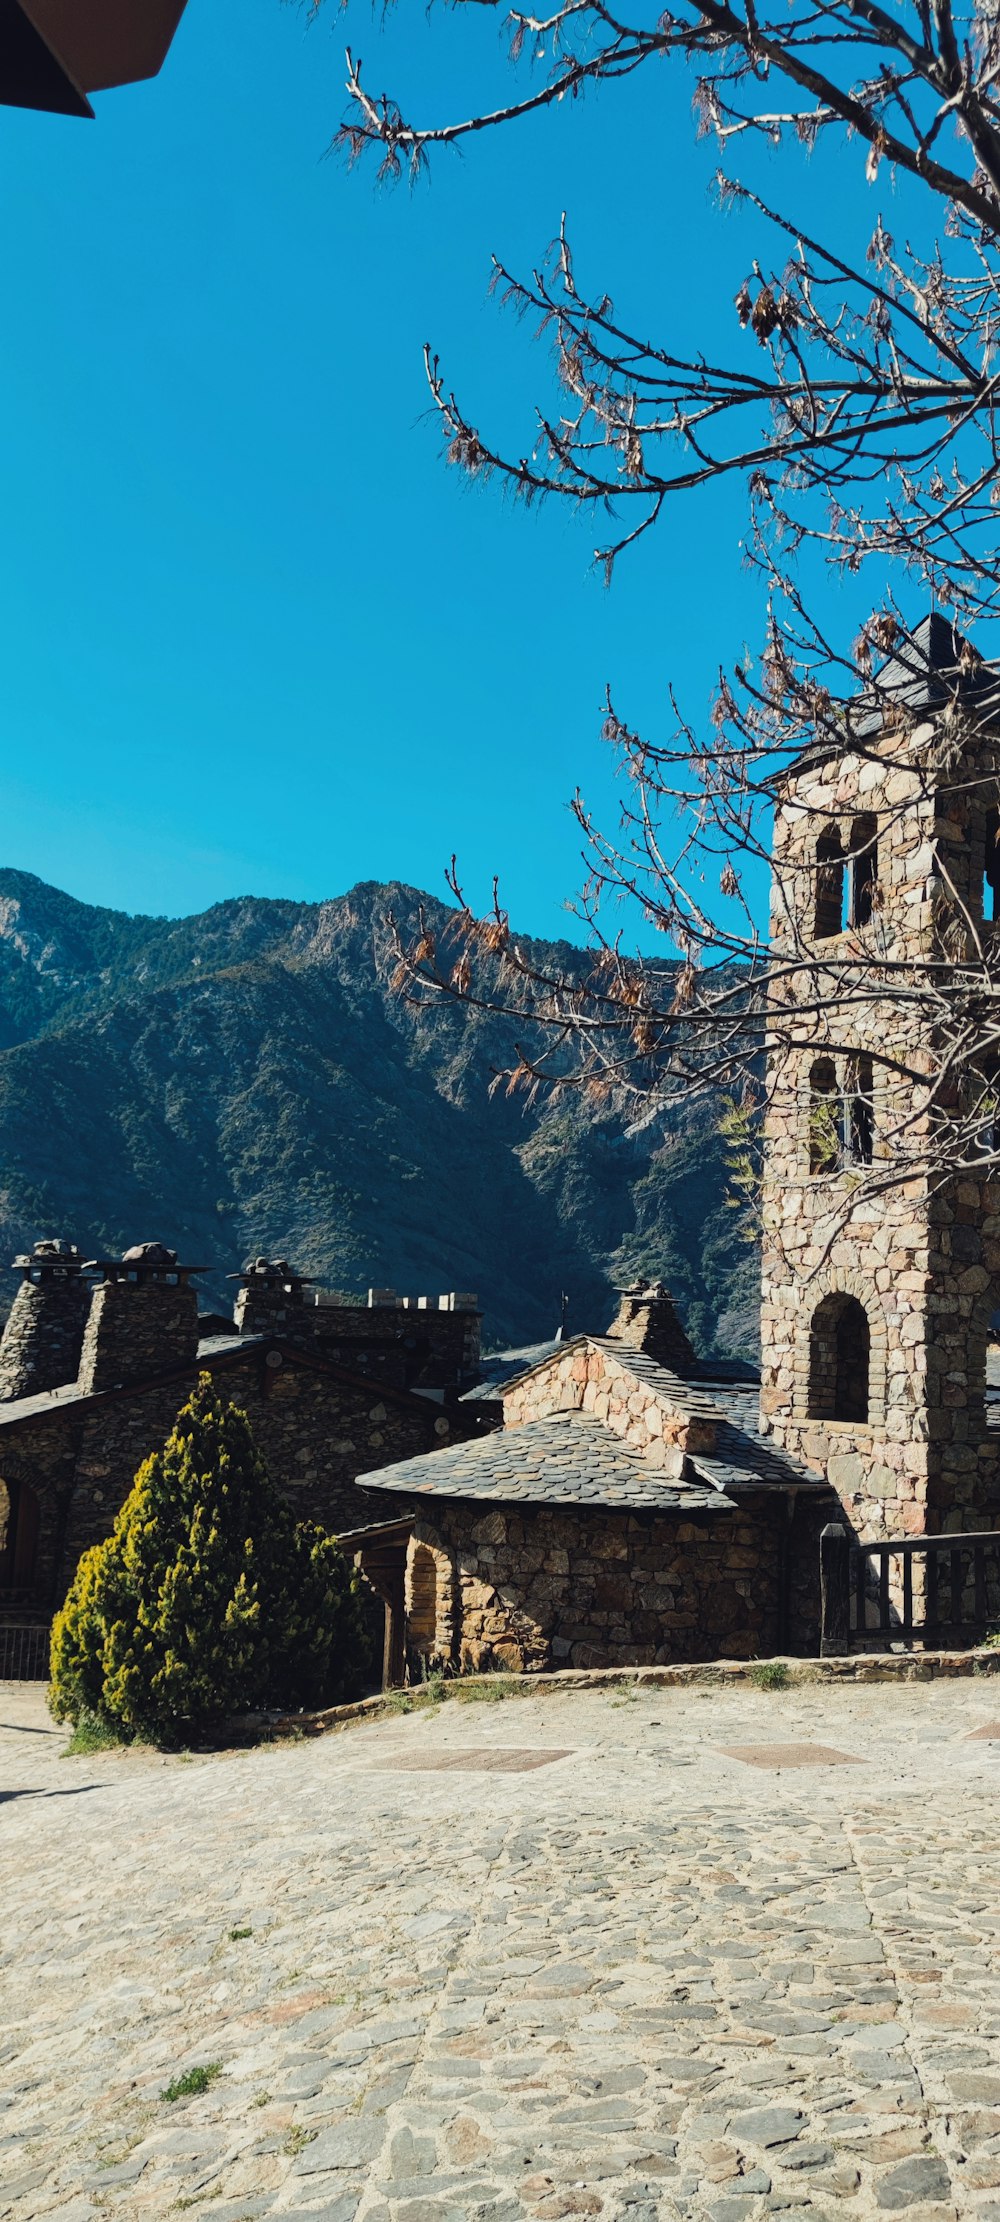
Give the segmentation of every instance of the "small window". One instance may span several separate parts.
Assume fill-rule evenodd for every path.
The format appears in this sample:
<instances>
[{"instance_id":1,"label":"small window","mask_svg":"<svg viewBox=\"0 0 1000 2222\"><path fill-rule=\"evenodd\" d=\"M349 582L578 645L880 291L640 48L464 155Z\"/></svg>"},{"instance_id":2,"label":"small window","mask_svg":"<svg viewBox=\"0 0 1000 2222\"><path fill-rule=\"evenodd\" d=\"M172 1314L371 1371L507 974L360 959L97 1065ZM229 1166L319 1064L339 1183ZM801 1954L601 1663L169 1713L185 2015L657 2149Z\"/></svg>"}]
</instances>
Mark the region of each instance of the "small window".
<instances>
[{"instance_id":1,"label":"small window","mask_svg":"<svg viewBox=\"0 0 1000 2222\"><path fill-rule=\"evenodd\" d=\"M869 1165L873 1162L874 1144L873 1060L866 1054L860 1054L851 1060L848 1072L846 1145L849 1158L855 1164Z\"/></svg>"},{"instance_id":2,"label":"small window","mask_svg":"<svg viewBox=\"0 0 1000 2222\"><path fill-rule=\"evenodd\" d=\"M867 1424L869 1411L870 1333L867 1316L861 1303L853 1296L837 1293L825 1297L815 1311L810 1326L809 1417Z\"/></svg>"},{"instance_id":3,"label":"small window","mask_svg":"<svg viewBox=\"0 0 1000 2222\"><path fill-rule=\"evenodd\" d=\"M1000 812L995 810L989 813L985 822L984 835L983 917L985 922L997 922L1000 917Z\"/></svg>"},{"instance_id":4,"label":"small window","mask_svg":"<svg viewBox=\"0 0 1000 2222\"><path fill-rule=\"evenodd\" d=\"M833 827L819 837L816 854L816 893L815 938L819 940L832 938L842 932L844 927L845 867L840 831Z\"/></svg>"},{"instance_id":5,"label":"small window","mask_svg":"<svg viewBox=\"0 0 1000 2222\"><path fill-rule=\"evenodd\" d=\"M871 816L862 816L854 821L851 834L851 851L848 869L848 920L853 927L862 928L870 922L873 912L877 877L876 820Z\"/></svg>"},{"instance_id":6,"label":"small window","mask_svg":"<svg viewBox=\"0 0 1000 2222\"><path fill-rule=\"evenodd\" d=\"M842 1106L834 1063L830 1057L821 1057L812 1064L809 1077L809 1172L814 1175L835 1173L840 1166L842 1137Z\"/></svg>"}]
</instances>

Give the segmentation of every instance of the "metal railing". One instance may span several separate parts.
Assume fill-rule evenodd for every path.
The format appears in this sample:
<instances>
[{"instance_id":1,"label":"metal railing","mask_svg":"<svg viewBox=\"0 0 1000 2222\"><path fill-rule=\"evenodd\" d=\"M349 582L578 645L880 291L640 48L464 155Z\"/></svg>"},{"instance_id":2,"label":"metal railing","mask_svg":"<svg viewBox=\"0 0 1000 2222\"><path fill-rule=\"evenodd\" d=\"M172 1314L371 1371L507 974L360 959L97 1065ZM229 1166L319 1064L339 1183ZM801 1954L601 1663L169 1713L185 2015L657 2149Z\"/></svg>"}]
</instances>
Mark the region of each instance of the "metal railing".
<instances>
[{"instance_id":1,"label":"metal railing","mask_svg":"<svg viewBox=\"0 0 1000 2222\"><path fill-rule=\"evenodd\" d=\"M50 1629L47 1624L35 1622L0 1622L0 1681L47 1681L49 1674Z\"/></svg>"},{"instance_id":2,"label":"metal railing","mask_svg":"<svg viewBox=\"0 0 1000 2222\"><path fill-rule=\"evenodd\" d=\"M825 1527L820 1538L821 1655L841 1654L864 1643L934 1646L970 1647L1000 1621L1000 1531L976 1531L857 1543L840 1522Z\"/></svg>"}]
</instances>

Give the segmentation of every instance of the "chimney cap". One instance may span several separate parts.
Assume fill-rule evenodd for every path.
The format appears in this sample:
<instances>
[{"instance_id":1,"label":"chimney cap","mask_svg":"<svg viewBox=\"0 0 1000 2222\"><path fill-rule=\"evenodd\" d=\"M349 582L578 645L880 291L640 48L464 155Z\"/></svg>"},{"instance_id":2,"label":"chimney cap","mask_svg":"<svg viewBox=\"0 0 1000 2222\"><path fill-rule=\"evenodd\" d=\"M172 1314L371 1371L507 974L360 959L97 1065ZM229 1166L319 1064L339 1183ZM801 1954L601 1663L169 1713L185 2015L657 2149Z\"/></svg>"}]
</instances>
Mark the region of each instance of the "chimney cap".
<instances>
[{"instance_id":1,"label":"chimney cap","mask_svg":"<svg viewBox=\"0 0 1000 2222\"><path fill-rule=\"evenodd\" d=\"M43 1238L34 1243L30 1252L18 1255L13 1261L13 1268L23 1270L48 1266L62 1270L79 1271L83 1263L79 1247L63 1238Z\"/></svg>"},{"instance_id":2,"label":"chimney cap","mask_svg":"<svg viewBox=\"0 0 1000 2222\"><path fill-rule=\"evenodd\" d=\"M96 1258L86 1261L86 1268L101 1271L107 1279L123 1279L135 1274L140 1277L146 1274L155 1277L162 1275L174 1276L183 1281L190 1275L208 1270L204 1265L180 1264L177 1251L158 1241L147 1241L129 1246L118 1259Z\"/></svg>"},{"instance_id":3,"label":"chimney cap","mask_svg":"<svg viewBox=\"0 0 1000 2222\"><path fill-rule=\"evenodd\" d=\"M283 1258L269 1258L263 1254L244 1262L238 1273L228 1274L227 1279L243 1283L252 1282L277 1283L298 1287L313 1285L308 1278L297 1273L288 1260Z\"/></svg>"}]
</instances>

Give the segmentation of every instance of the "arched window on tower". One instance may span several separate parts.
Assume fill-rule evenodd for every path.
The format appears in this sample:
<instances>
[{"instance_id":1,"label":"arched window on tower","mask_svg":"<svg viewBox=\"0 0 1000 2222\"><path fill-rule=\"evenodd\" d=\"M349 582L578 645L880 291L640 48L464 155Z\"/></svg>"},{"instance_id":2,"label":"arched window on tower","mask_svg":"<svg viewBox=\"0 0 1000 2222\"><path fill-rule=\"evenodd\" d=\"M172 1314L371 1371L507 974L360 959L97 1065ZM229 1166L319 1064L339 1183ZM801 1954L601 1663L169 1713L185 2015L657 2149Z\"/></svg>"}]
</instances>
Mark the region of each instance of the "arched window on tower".
<instances>
[{"instance_id":1,"label":"arched window on tower","mask_svg":"<svg viewBox=\"0 0 1000 2222\"><path fill-rule=\"evenodd\" d=\"M834 1062L831 1057L825 1056L815 1060L810 1070L809 1081L809 1168L812 1175L832 1174L838 1170L841 1162L843 1109Z\"/></svg>"},{"instance_id":2,"label":"arched window on tower","mask_svg":"<svg viewBox=\"0 0 1000 2222\"><path fill-rule=\"evenodd\" d=\"M871 1056L861 1052L850 1060L847 1077L847 1112L845 1138L849 1160L855 1164L869 1165L873 1162L874 1146L873 1064Z\"/></svg>"},{"instance_id":3,"label":"arched window on tower","mask_svg":"<svg viewBox=\"0 0 1000 2222\"><path fill-rule=\"evenodd\" d=\"M865 1424L869 1418L870 1329L864 1308L856 1298L839 1291L824 1298L814 1312L810 1326L808 1417Z\"/></svg>"},{"instance_id":4,"label":"arched window on tower","mask_svg":"<svg viewBox=\"0 0 1000 2222\"><path fill-rule=\"evenodd\" d=\"M994 810L987 815L984 831L983 919L987 922L1000 922L1000 811Z\"/></svg>"},{"instance_id":5,"label":"arched window on tower","mask_svg":"<svg viewBox=\"0 0 1000 2222\"><path fill-rule=\"evenodd\" d=\"M815 939L820 940L832 938L842 932L844 927L845 866L841 836L837 827L831 827L821 834L817 842L816 863Z\"/></svg>"},{"instance_id":6,"label":"arched window on tower","mask_svg":"<svg viewBox=\"0 0 1000 2222\"><path fill-rule=\"evenodd\" d=\"M873 815L864 815L855 819L851 830L848 872L848 922L855 927L862 928L870 922L873 913L875 892L877 881L877 822Z\"/></svg>"}]
</instances>

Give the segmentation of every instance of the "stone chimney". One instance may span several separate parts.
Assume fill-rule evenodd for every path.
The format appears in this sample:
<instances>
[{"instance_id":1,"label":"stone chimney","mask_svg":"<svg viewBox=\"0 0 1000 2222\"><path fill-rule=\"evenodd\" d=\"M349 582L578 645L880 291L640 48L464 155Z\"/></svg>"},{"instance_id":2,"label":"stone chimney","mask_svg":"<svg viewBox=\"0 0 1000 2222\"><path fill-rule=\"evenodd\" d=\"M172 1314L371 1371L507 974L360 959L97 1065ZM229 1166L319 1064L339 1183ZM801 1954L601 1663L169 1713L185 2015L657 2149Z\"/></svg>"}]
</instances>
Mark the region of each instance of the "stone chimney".
<instances>
[{"instance_id":1,"label":"stone chimney","mask_svg":"<svg viewBox=\"0 0 1000 2222\"><path fill-rule=\"evenodd\" d=\"M23 1276L0 1341L0 1401L7 1401L55 1389L76 1381L91 1289L78 1248L64 1240L50 1239L37 1242L29 1255L19 1256L13 1263Z\"/></svg>"},{"instance_id":2,"label":"stone chimney","mask_svg":"<svg viewBox=\"0 0 1000 2222\"><path fill-rule=\"evenodd\" d=\"M199 1339L197 1296L189 1276L203 1268L179 1266L176 1253L155 1241L128 1249L120 1261L94 1261L94 1268L104 1276L93 1292L83 1340L77 1386L87 1393L141 1380L175 1367L196 1365Z\"/></svg>"},{"instance_id":3,"label":"stone chimney","mask_svg":"<svg viewBox=\"0 0 1000 2222\"><path fill-rule=\"evenodd\" d=\"M662 1281L648 1284L639 1283L621 1291L618 1312L608 1331L609 1337L648 1354L653 1360L683 1377L697 1375L698 1360L676 1312L672 1297Z\"/></svg>"},{"instance_id":4,"label":"stone chimney","mask_svg":"<svg viewBox=\"0 0 1000 2222\"><path fill-rule=\"evenodd\" d=\"M319 1322L314 1298L306 1293L312 1284L294 1272L287 1260L261 1256L245 1263L240 1274L229 1277L239 1282L234 1309L234 1322L239 1333L248 1335L269 1333L289 1339L312 1338Z\"/></svg>"}]
</instances>

